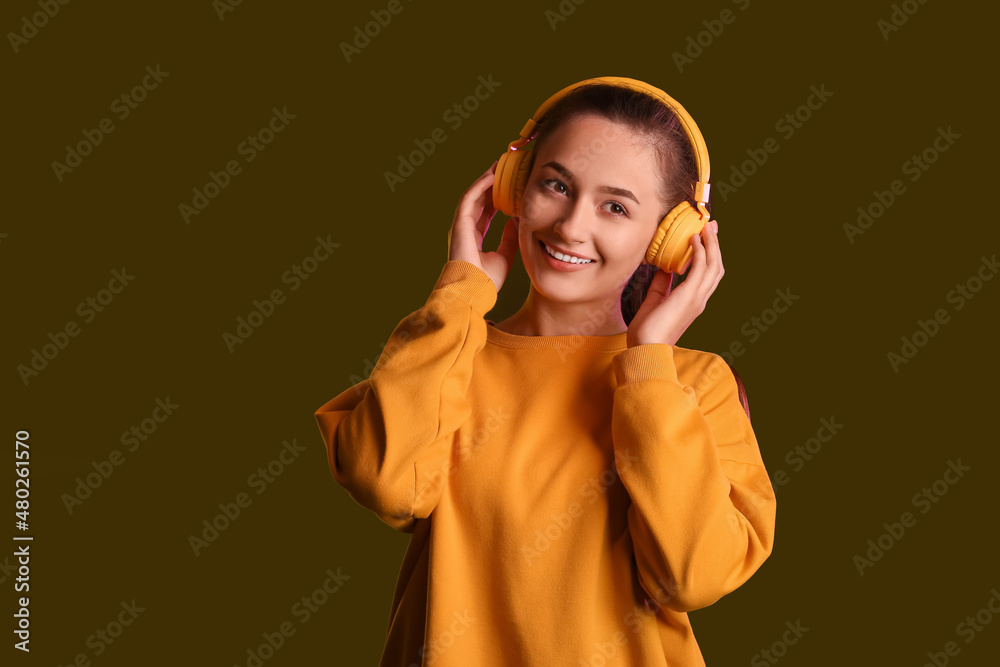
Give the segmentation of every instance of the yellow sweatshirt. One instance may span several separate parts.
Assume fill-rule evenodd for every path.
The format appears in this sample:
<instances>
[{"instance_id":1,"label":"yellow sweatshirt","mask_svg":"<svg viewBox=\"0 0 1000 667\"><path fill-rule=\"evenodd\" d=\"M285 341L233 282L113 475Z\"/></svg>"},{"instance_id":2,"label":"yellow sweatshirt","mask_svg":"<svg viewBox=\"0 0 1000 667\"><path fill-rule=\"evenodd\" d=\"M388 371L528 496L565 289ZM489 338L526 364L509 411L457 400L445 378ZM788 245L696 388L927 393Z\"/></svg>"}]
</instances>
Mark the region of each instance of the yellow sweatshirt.
<instances>
[{"instance_id":1,"label":"yellow sweatshirt","mask_svg":"<svg viewBox=\"0 0 1000 667\"><path fill-rule=\"evenodd\" d=\"M705 664L686 612L709 605L745 582L771 553L774 532L775 497L731 369L719 355L661 343L626 347L626 336L520 336L498 330L486 316L498 298L493 281L473 263L448 260L425 305L398 324L369 377L330 400L315 412L335 480L390 527L412 534L396 585L381 667L646 666L688 667Z\"/></svg>"}]
</instances>

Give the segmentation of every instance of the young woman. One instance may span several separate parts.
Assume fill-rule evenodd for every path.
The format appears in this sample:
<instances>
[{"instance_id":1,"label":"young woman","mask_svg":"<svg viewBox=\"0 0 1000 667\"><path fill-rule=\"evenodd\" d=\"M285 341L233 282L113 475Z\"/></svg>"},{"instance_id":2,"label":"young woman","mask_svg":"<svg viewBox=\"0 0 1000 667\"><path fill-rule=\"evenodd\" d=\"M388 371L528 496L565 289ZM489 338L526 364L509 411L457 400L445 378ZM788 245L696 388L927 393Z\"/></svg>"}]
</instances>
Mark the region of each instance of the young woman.
<instances>
[{"instance_id":1,"label":"young woman","mask_svg":"<svg viewBox=\"0 0 1000 667\"><path fill-rule=\"evenodd\" d=\"M516 186L503 185L515 204L496 251L484 251L482 242L494 214L495 163L462 195L451 227L447 261L425 305L398 324L370 376L315 411L334 478L358 501L395 529L412 534L397 583L381 666L705 665L686 612L709 605L747 581L772 551L776 502L735 374L720 356L675 345L724 276L716 222L708 220L697 129L679 119L684 112L661 91L631 79L601 77L564 89L536 113L537 135L514 146L528 161ZM657 270L647 259L661 221L685 200L705 216L687 243L673 241L673 270ZM532 285L521 309L500 323L486 319L519 251ZM673 271L687 274L682 284L672 289Z\"/></svg>"}]
</instances>

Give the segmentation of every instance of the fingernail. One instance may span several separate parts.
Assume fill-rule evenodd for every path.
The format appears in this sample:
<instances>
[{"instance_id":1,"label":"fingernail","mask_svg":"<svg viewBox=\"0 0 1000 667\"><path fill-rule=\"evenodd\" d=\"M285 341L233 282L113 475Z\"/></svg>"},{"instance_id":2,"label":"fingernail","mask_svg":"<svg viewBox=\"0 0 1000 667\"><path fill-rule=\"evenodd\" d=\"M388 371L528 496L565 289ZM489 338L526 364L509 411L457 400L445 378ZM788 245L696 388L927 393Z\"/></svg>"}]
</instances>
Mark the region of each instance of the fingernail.
<instances>
[{"instance_id":1,"label":"fingernail","mask_svg":"<svg viewBox=\"0 0 1000 667\"><path fill-rule=\"evenodd\" d=\"M717 221L713 221L712 223L713 231L715 234L718 234L718 225Z\"/></svg>"}]
</instances>

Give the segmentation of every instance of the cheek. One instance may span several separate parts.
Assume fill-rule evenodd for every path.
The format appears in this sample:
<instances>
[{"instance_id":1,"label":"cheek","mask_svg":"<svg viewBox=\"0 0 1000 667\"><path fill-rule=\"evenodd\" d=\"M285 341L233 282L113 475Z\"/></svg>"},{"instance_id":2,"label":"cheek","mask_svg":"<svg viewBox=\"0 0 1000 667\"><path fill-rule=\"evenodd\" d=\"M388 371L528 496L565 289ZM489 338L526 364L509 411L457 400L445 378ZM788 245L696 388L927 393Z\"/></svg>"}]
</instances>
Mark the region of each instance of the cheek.
<instances>
[{"instance_id":1,"label":"cheek","mask_svg":"<svg viewBox=\"0 0 1000 667\"><path fill-rule=\"evenodd\" d=\"M632 263L641 261L649 245L652 235L637 234L633 231L622 228L606 238L604 245L617 261Z\"/></svg>"},{"instance_id":2,"label":"cheek","mask_svg":"<svg viewBox=\"0 0 1000 667\"><path fill-rule=\"evenodd\" d=\"M538 186L530 183L526 188L522 203L522 218L529 221L535 218L543 217L550 214L554 208L555 204L553 199L540 190Z\"/></svg>"},{"instance_id":3,"label":"cheek","mask_svg":"<svg viewBox=\"0 0 1000 667\"><path fill-rule=\"evenodd\" d=\"M633 233L618 233L605 237L599 251L609 267L613 267L615 272L624 275L626 279L645 259L649 244L645 236L641 235L637 236Z\"/></svg>"},{"instance_id":4,"label":"cheek","mask_svg":"<svg viewBox=\"0 0 1000 667\"><path fill-rule=\"evenodd\" d=\"M654 237L659 225L659 221L657 219L654 223L644 226L644 230L635 241L635 250L638 254L639 262L645 257L646 253Z\"/></svg>"},{"instance_id":5,"label":"cheek","mask_svg":"<svg viewBox=\"0 0 1000 667\"><path fill-rule=\"evenodd\" d=\"M523 257L533 252L536 248L537 241L535 237L537 227L522 217L518 227L518 244L521 256Z\"/></svg>"}]
</instances>

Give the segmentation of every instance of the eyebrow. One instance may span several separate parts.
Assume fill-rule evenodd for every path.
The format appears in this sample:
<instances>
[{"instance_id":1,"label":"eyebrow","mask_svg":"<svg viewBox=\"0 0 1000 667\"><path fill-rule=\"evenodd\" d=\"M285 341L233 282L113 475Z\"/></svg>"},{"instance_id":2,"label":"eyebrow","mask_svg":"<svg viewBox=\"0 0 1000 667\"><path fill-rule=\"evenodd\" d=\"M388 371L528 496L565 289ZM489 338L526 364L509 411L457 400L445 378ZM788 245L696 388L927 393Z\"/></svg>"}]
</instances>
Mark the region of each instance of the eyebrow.
<instances>
[{"instance_id":1,"label":"eyebrow","mask_svg":"<svg viewBox=\"0 0 1000 667\"><path fill-rule=\"evenodd\" d=\"M630 191L626 189L605 185L597 187L599 192L630 198L638 204L640 203L636 196ZM556 161L551 161L542 166L552 168L558 172L565 178L571 182L575 181L573 175L562 165Z\"/></svg>"}]
</instances>

